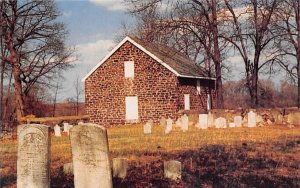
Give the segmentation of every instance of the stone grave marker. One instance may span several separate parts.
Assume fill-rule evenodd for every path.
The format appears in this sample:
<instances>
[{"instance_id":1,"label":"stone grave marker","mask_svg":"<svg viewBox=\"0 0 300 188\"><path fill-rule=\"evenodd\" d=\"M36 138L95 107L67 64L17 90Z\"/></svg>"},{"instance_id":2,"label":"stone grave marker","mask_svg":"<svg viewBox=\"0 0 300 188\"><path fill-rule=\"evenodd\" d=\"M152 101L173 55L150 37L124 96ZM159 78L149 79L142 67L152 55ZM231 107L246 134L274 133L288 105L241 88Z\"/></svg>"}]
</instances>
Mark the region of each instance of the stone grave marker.
<instances>
[{"instance_id":1,"label":"stone grave marker","mask_svg":"<svg viewBox=\"0 0 300 188\"><path fill-rule=\"evenodd\" d=\"M69 123L63 123L63 132L69 132Z\"/></svg>"},{"instance_id":2,"label":"stone grave marker","mask_svg":"<svg viewBox=\"0 0 300 188\"><path fill-rule=\"evenodd\" d=\"M188 130L189 123L189 119L187 115L185 113L181 118L182 125L181 128L184 132Z\"/></svg>"},{"instance_id":3,"label":"stone grave marker","mask_svg":"<svg viewBox=\"0 0 300 188\"><path fill-rule=\"evenodd\" d=\"M123 158L114 158L113 161L113 177L124 178L125 178L127 174L127 170L128 166L127 159Z\"/></svg>"},{"instance_id":4,"label":"stone grave marker","mask_svg":"<svg viewBox=\"0 0 300 188\"><path fill-rule=\"evenodd\" d=\"M56 124L54 127L54 130L55 136L60 137L61 135L61 127L60 126Z\"/></svg>"},{"instance_id":5,"label":"stone grave marker","mask_svg":"<svg viewBox=\"0 0 300 188\"><path fill-rule=\"evenodd\" d=\"M50 127L44 125L36 124L26 124L18 126L17 130L18 134L18 143L17 166L17 188L50 188L50 143L51 145Z\"/></svg>"},{"instance_id":6,"label":"stone grave marker","mask_svg":"<svg viewBox=\"0 0 300 188\"><path fill-rule=\"evenodd\" d=\"M173 121L171 118L168 118L166 121L165 135L166 134L168 134L172 131Z\"/></svg>"},{"instance_id":7,"label":"stone grave marker","mask_svg":"<svg viewBox=\"0 0 300 188\"><path fill-rule=\"evenodd\" d=\"M234 122L230 122L229 124L229 128L235 128L236 127Z\"/></svg>"},{"instance_id":8,"label":"stone grave marker","mask_svg":"<svg viewBox=\"0 0 300 188\"><path fill-rule=\"evenodd\" d=\"M226 128L226 119L222 117L220 117L216 119L214 123L216 128Z\"/></svg>"},{"instance_id":9,"label":"stone grave marker","mask_svg":"<svg viewBox=\"0 0 300 188\"><path fill-rule=\"evenodd\" d=\"M163 116L160 120L160 126L164 128L166 127L166 118L164 117Z\"/></svg>"},{"instance_id":10,"label":"stone grave marker","mask_svg":"<svg viewBox=\"0 0 300 188\"><path fill-rule=\"evenodd\" d=\"M250 128L255 127L256 127L256 114L252 111L251 110L248 114L248 127L252 127Z\"/></svg>"},{"instance_id":11,"label":"stone grave marker","mask_svg":"<svg viewBox=\"0 0 300 188\"><path fill-rule=\"evenodd\" d=\"M84 124L76 126L70 130L70 139L71 143L73 164L74 172L74 183L75 187L81 188L98 188L103 187L112 188L112 177L109 159L108 141L106 128L95 124Z\"/></svg>"},{"instance_id":12,"label":"stone grave marker","mask_svg":"<svg viewBox=\"0 0 300 188\"><path fill-rule=\"evenodd\" d=\"M182 125L181 117L179 117L175 123L176 128L177 127L180 127L181 129Z\"/></svg>"},{"instance_id":13,"label":"stone grave marker","mask_svg":"<svg viewBox=\"0 0 300 188\"><path fill-rule=\"evenodd\" d=\"M203 129L207 129L208 127L208 114L199 114L198 128Z\"/></svg>"},{"instance_id":14,"label":"stone grave marker","mask_svg":"<svg viewBox=\"0 0 300 188\"><path fill-rule=\"evenodd\" d=\"M73 167L73 163L67 163L63 165L63 170L64 174L69 174L73 175L74 173Z\"/></svg>"},{"instance_id":15,"label":"stone grave marker","mask_svg":"<svg viewBox=\"0 0 300 188\"><path fill-rule=\"evenodd\" d=\"M176 181L176 180L180 180L181 178L181 162L174 160L170 160L172 161L165 161L164 164L164 175L165 177Z\"/></svg>"},{"instance_id":16,"label":"stone grave marker","mask_svg":"<svg viewBox=\"0 0 300 188\"><path fill-rule=\"evenodd\" d=\"M234 116L234 122L236 127L241 127L242 125L242 116Z\"/></svg>"},{"instance_id":17,"label":"stone grave marker","mask_svg":"<svg viewBox=\"0 0 300 188\"><path fill-rule=\"evenodd\" d=\"M152 130L152 124L149 120L144 126L144 134L151 134Z\"/></svg>"}]
</instances>

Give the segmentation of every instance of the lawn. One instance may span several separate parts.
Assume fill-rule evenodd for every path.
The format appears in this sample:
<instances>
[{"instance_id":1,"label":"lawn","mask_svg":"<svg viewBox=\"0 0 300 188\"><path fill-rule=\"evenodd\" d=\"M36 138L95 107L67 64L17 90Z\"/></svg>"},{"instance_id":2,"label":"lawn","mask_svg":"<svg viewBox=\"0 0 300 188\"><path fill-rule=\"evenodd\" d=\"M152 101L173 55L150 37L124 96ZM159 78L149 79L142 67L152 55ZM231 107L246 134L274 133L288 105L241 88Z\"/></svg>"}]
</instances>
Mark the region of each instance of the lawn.
<instances>
[{"instance_id":1,"label":"lawn","mask_svg":"<svg viewBox=\"0 0 300 188\"><path fill-rule=\"evenodd\" d=\"M108 129L109 146L111 158L118 157L126 157L129 163L128 176L124 179L113 178L115 187L300 187L300 128L288 128L280 126L249 128L238 128L216 129L199 130L195 128L191 128L186 132L176 129L169 134L165 136L163 129L156 125L153 129L151 135L144 135L142 125L127 126ZM52 137L51 156L51 187L73 187L73 176L63 174L62 169L63 164L71 162L71 150L68 136L60 137ZM17 152L16 140L2 140L0 143L1 168L0 169L1 176L0 187L15 187L16 181L16 150ZM163 177L163 161L173 159L182 162L182 180L177 182L168 180Z\"/></svg>"}]
</instances>

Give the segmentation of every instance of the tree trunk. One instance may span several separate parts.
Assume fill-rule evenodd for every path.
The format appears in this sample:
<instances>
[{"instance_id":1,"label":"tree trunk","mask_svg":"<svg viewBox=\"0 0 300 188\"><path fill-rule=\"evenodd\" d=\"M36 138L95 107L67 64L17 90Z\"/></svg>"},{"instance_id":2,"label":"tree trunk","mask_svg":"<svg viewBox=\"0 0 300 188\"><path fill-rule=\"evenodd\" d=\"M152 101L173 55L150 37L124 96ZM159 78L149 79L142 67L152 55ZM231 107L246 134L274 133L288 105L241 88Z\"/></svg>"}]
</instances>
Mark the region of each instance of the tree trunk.
<instances>
[{"instance_id":1,"label":"tree trunk","mask_svg":"<svg viewBox=\"0 0 300 188\"><path fill-rule=\"evenodd\" d=\"M17 120L20 124L21 120L21 119L24 115L24 106L23 97L22 88L22 84L20 76L21 75L20 70L18 63L17 63L13 66L12 70L14 81L14 88L15 98L16 112Z\"/></svg>"},{"instance_id":2,"label":"tree trunk","mask_svg":"<svg viewBox=\"0 0 300 188\"><path fill-rule=\"evenodd\" d=\"M219 35L218 31L217 14L217 5L216 0L212 0L212 7L213 25L212 27L213 37L214 53L213 53L215 57L214 64L215 62L216 81L216 85L217 103L217 108L224 108L223 91L222 79L221 64L221 56L219 47L219 43L218 39Z\"/></svg>"}]
</instances>

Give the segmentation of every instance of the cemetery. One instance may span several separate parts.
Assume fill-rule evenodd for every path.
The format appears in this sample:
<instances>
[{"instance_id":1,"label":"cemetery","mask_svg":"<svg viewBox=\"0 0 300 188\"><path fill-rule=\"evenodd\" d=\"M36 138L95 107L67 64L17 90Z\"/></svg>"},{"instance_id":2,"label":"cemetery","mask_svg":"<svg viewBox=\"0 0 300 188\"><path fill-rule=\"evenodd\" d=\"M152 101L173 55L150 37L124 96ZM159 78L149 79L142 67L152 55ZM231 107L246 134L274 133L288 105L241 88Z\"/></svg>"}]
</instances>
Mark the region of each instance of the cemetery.
<instances>
[{"instance_id":1,"label":"cemetery","mask_svg":"<svg viewBox=\"0 0 300 188\"><path fill-rule=\"evenodd\" d=\"M105 128L96 124L80 122L72 125L66 122L59 125L27 124L18 126L17 134L9 138L2 138L0 143L1 165L1 187L125 187L211 187L229 187L233 185L237 187L251 187L259 184L263 187L296 187L300 185L299 179L300 161L299 153L300 141L300 120L299 112L293 110L284 112L287 114L271 112L252 110L245 112L212 110L208 113L194 115L184 114L175 119L163 116L158 123L150 120L142 124L134 124Z\"/></svg>"}]
</instances>

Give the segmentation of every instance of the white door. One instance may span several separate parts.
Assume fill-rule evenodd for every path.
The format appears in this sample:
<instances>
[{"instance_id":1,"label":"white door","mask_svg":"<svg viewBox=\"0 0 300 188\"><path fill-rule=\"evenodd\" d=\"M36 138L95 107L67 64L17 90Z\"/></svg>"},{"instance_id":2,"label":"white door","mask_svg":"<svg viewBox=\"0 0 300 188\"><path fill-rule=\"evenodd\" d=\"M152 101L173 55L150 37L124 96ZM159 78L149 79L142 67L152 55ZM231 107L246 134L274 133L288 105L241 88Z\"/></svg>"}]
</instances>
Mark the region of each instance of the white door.
<instances>
[{"instance_id":1,"label":"white door","mask_svg":"<svg viewBox=\"0 0 300 188\"><path fill-rule=\"evenodd\" d=\"M138 100L137 96L128 96L125 98L126 108L126 113L125 111L126 116L126 120L137 120L138 118Z\"/></svg>"},{"instance_id":2,"label":"white door","mask_svg":"<svg viewBox=\"0 0 300 188\"><path fill-rule=\"evenodd\" d=\"M190 110L190 95L188 94L184 94L184 109L186 110Z\"/></svg>"}]
</instances>

